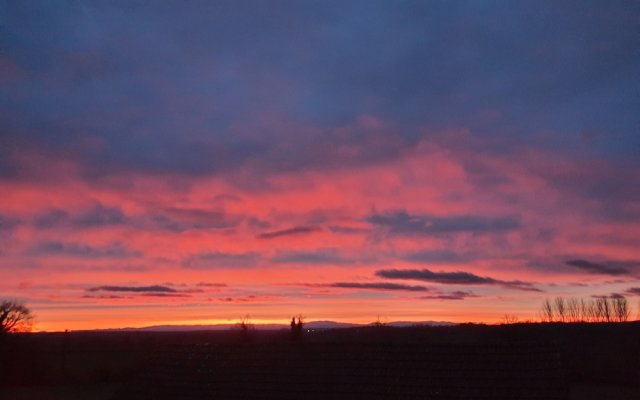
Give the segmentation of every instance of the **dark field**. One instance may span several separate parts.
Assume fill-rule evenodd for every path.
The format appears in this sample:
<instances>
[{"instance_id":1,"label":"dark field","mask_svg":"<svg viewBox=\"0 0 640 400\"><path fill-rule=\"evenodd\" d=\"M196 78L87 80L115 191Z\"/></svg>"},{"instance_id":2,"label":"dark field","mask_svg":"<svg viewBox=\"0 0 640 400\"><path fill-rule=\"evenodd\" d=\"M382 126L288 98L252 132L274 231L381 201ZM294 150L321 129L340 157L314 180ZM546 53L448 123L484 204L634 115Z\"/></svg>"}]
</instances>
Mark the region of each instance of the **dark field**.
<instances>
[{"instance_id":1,"label":"dark field","mask_svg":"<svg viewBox=\"0 0 640 400\"><path fill-rule=\"evenodd\" d=\"M199 332L177 333L140 332L88 332L16 335L3 338L0 344L0 399L257 398L369 398L373 399L416 398L452 399L489 398L640 399L640 322L607 324L521 324L496 326L468 325L445 327L394 328L385 326L324 331L307 334L301 342L290 342L288 332L253 332L248 341L236 332Z\"/></svg>"}]
</instances>

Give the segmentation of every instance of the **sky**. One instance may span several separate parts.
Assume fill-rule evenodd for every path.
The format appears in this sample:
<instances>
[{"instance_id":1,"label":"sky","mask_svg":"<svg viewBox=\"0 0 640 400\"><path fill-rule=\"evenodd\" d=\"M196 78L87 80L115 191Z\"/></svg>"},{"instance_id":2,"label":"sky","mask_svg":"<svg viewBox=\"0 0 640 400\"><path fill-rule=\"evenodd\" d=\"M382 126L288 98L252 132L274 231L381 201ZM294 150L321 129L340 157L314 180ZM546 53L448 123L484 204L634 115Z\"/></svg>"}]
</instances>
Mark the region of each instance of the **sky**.
<instances>
[{"instance_id":1,"label":"sky","mask_svg":"<svg viewBox=\"0 0 640 400\"><path fill-rule=\"evenodd\" d=\"M640 307L640 175L638 3L626 1L264 1L0 1L0 297L22 299L35 312L35 330L93 329L171 324L229 323L249 314L252 322L285 322L298 313L307 319L366 323L379 320L478 322L497 323L506 313L522 320L538 320L541 303L546 298L626 295L633 307Z\"/></svg>"}]
</instances>

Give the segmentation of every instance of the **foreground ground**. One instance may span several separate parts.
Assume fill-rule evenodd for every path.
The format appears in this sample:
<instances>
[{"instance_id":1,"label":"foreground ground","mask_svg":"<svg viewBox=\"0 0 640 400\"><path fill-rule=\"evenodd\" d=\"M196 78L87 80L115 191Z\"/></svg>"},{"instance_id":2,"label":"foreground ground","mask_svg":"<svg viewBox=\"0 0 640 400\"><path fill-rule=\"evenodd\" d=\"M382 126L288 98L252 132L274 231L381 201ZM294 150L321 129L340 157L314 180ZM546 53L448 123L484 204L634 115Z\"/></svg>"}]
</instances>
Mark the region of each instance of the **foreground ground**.
<instances>
[{"instance_id":1,"label":"foreground ground","mask_svg":"<svg viewBox=\"0 0 640 400\"><path fill-rule=\"evenodd\" d=\"M20 335L3 338L0 344L0 399L118 399L125 390L135 384L150 368L149 359L158 362L157 355L171 349L190 348L206 344L235 351L249 348L251 353L270 354L262 350L277 347L283 349L301 344L291 343L287 332L253 332L248 339L237 332L221 332L160 333L138 332L88 332ZM640 322L619 324L522 324L498 326L466 325L451 327L424 327L406 328L376 327L347 329L309 333L303 339L304 348L321 354L324 348L340 347L342 353L352 353L353 357L363 357L360 353L392 348L397 349L408 344L419 346L444 346L451 349L466 348L483 349L497 346L508 347L556 349L559 357L560 375L571 399L640 399ZM514 353L516 357L531 358L525 351ZM324 368L321 363L314 368Z\"/></svg>"}]
</instances>

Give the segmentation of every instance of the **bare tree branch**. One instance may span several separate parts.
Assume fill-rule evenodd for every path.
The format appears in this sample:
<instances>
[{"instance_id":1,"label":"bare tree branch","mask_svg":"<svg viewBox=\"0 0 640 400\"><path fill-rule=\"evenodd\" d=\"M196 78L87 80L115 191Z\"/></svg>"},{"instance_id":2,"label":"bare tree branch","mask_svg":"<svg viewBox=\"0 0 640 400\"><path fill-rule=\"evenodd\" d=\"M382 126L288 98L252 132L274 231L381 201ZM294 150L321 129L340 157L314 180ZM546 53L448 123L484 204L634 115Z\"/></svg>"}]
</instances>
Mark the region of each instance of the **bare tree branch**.
<instances>
[{"instance_id":1,"label":"bare tree branch","mask_svg":"<svg viewBox=\"0 0 640 400\"><path fill-rule=\"evenodd\" d=\"M11 300L2 300L0 303L0 333L18 332L31 331L33 316L30 310L22 302Z\"/></svg>"}]
</instances>

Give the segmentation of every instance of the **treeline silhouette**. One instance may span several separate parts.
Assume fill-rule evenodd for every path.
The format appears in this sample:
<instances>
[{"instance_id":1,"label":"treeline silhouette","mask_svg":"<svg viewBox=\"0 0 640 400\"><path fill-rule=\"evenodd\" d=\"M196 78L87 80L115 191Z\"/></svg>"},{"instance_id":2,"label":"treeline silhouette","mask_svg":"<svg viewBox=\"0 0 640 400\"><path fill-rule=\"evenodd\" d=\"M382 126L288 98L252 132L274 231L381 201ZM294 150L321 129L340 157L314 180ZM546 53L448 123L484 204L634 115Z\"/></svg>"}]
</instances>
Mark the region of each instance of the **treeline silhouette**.
<instances>
[{"instance_id":1,"label":"treeline silhouette","mask_svg":"<svg viewBox=\"0 0 640 400\"><path fill-rule=\"evenodd\" d=\"M251 321L250 315L248 314L238 320L240 321L232 328L232 332L237 332L239 338L241 342L252 342L256 334L256 327ZM292 317L290 324L290 339L294 341L298 341L302 340L303 334L304 317L301 313L296 316Z\"/></svg>"},{"instance_id":2,"label":"treeline silhouette","mask_svg":"<svg viewBox=\"0 0 640 400\"><path fill-rule=\"evenodd\" d=\"M542 322L624 322L628 321L631 313L629 303L625 297L620 295L603 296L587 299L579 299L575 297L566 298L559 296L552 300L545 299L541 308L540 314Z\"/></svg>"}]
</instances>

